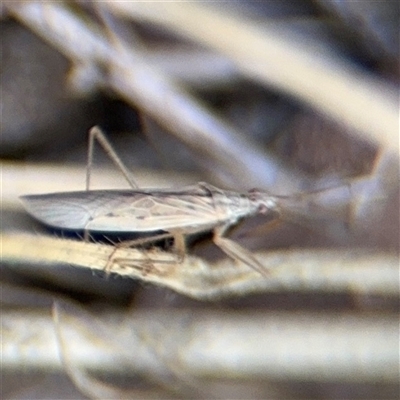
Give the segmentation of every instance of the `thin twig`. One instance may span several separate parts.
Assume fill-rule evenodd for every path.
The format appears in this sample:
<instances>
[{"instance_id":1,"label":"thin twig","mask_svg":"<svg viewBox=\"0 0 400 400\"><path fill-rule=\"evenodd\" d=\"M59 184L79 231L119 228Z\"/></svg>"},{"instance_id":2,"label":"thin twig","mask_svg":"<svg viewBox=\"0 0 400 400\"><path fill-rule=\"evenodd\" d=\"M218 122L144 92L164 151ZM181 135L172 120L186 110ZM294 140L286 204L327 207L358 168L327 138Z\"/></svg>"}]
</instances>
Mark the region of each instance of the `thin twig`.
<instances>
[{"instance_id":1,"label":"thin twig","mask_svg":"<svg viewBox=\"0 0 400 400\"><path fill-rule=\"evenodd\" d=\"M229 15L223 15L220 11L212 9L207 4L195 2L142 3L134 2L117 2L109 1L104 3L112 10L132 19L144 19L163 26L197 42L220 52L233 60L242 73L269 87L273 86L302 100L326 114L356 130L366 134L370 138L393 151L399 152L398 128L399 102L395 92L384 82L368 75L363 71L352 66L327 51L323 54L317 53L313 47L304 42L300 43L291 33L276 29L276 25L265 24L261 28L251 22Z\"/></svg>"},{"instance_id":2,"label":"thin twig","mask_svg":"<svg viewBox=\"0 0 400 400\"><path fill-rule=\"evenodd\" d=\"M34 265L43 268L57 268L60 264L72 265L97 271L104 271L112 256L110 268L112 273L163 286L190 297L207 300L264 292L284 290L335 292L370 293L395 296L399 293L398 258L397 254L371 253L360 250L285 250L254 253L256 257L271 274L269 278L262 278L259 273L249 268L246 264L236 263L227 258L214 263L189 255L181 262L177 262L175 254L154 249L146 251L134 248L115 248L109 245L19 233L2 233L2 259L17 268L22 268L21 265Z\"/></svg>"},{"instance_id":3,"label":"thin twig","mask_svg":"<svg viewBox=\"0 0 400 400\"><path fill-rule=\"evenodd\" d=\"M122 46L115 48L106 36L58 3L28 2L30 3L7 3L11 14L57 48L73 61L76 66L104 66L108 72L107 76L98 75L99 85L109 87L119 93L122 97L142 110L171 132L183 143L194 150L204 167L226 185L245 187L273 187L284 192L289 188L300 186L302 182L301 176L296 176L296 172L288 172L272 158L268 157L263 150L250 141L248 136L239 132L214 115L196 99L170 81L136 51Z\"/></svg>"},{"instance_id":4,"label":"thin twig","mask_svg":"<svg viewBox=\"0 0 400 400\"><path fill-rule=\"evenodd\" d=\"M70 359L83 368L98 371L118 372L126 374L138 372L152 376L161 370L155 367L154 350L162 354L168 364L177 365L190 375L199 377L204 376L234 377L242 379L252 379L256 376L265 379L289 379L319 381L343 380L348 381L375 381L398 382L398 328L397 317L393 314L373 315L369 314L283 313L249 312L243 313L215 312L161 311L135 312L132 318L124 319L122 314L110 308L100 321L83 311L59 306L59 328L63 333ZM62 368L54 325L49 313L12 311L2 313L2 370L18 369L24 367L54 370ZM157 343L156 349L145 348L153 342Z\"/></svg>"}]
</instances>

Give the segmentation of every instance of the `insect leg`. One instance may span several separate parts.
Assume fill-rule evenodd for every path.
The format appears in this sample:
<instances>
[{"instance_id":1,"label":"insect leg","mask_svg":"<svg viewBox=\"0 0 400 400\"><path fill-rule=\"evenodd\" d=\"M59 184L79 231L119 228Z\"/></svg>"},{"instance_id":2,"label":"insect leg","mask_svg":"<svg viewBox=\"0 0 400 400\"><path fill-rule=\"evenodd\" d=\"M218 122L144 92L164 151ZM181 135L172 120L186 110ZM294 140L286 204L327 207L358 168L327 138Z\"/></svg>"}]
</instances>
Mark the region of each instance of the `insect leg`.
<instances>
[{"instance_id":1,"label":"insect leg","mask_svg":"<svg viewBox=\"0 0 400 400\"><path fill-rule=\"evenodd\" d=\"M96 139L102 147L106 153L122 173L129 184L133 189L138 188L138 186L135 181L132 177L130 172L125 166L109 142L104 134L98 126L95 126L90 129L89 134L89 139L87 159L86 187L87 192L89 190L91 170L93 162L93 158L94 140Z\"/></svg>"},{"instance_id":2,"label":"insect leg","mask_svg":"<svg viewBox=\"0 0 400 400\"><path fill-rule=\"evenodd\" d=\"M213 242L219 247L229 256L234 260L238 260L246 264L264 276L268 276L269 274L265 267L247 250L231 239L225 237L225 235L230 226L231 225L227 224L220 227L215 228L214 231Z\"/></svg>"},{"instance_id":3,"label":"insect leg","mask_svg":"<svg viewBox=\"0 0 400 400\"><path fill-rule=\"evenodd\" d=\"M183 233L179 231L173 231L152 236L130 240L125 241L115 244L115 248L110 256L105 269L106 272L109 273L111 269L112 264L115 260L114 256L118 248L135 247L161 240L170 238L174 237L174 253L177 257L176 263L181 263L186 255L186 244L185 237ZM159 259L155 261L160 262ZM152 261L148 260L150 262Z\"/></svg>"},{"instance_id":4,"label":"insect leg","mask_svg":"<svg viewBox=\"0 0 400 400\"><path fill-rule=\"evenodd\" d=\"M163 261L159 259L153 260L149 258L145 261L146 264L159 263L179 264L182 263L186 254L186 246L185 235L179 230L174 230L174 231L156 235L150 237L121 242L115 246L115 248L109 258L105 268L105 271L108 275L111 271L112 264L118 260L115 256L117 249L123 247L130 247L139 246L148 243L156 241L173 237L174 239L174 243L173 254L177 256L176 260L165 260ZM130 262L135 260L129 260Z\"/></svg>"},{"instance_id":5,"label":"insect leg","mask_svg":"<svg viewBox=\"0 0 400 400\"><path fill-rule=\"evenodd\" d=\"M184 234L181 231L175 230L170 233L173 235L174 241L174 247L173 249L178 258L177 261L178 263L182 263L186 254L186 242Z\"/></svg>"},{"instance_id":6,"label":"insect leg","mask_svg":"<svg viewBox=\"0 0 400 400\"><path fill-rule=\"evenodd\" d=\"M119 243L115 244L114 249L110 256L104 269L107 275L111 272L112 265L116 260L115 255L116 251L120 248L124 248L140 246L149 243L164 239L171 238L173 235L170 233L164 233L148 237L129 240L123 241ZM149 259L148 262L152 262Z\"/></svg>"}]
</instances>

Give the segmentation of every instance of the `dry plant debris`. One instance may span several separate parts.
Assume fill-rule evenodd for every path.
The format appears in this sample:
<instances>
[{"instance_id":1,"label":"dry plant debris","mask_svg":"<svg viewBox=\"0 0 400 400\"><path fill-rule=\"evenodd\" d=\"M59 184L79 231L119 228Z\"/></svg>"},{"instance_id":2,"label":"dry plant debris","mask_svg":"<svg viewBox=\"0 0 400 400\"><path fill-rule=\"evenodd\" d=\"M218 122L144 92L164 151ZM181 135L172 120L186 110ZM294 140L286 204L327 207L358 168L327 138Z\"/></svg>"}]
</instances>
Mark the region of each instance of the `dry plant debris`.
<instances>
[{"instance_id":1,"label":"dry plant debris","mask_svg":"<svg viewBox=\"0 0 400 400\"><path fill-rule=\"evenodd\" d=\"M272 271L268 280L240 263L190 255L180 264L166 251L117 248L112 261L112 276L105 280L103 271L113 250L113 246L29 233L17 197L24 194L58 191L60 186L73 190L84 188L78 171L55 162L44 168L30 162L2 163L2 231L1 235L2 281L2 374L12 379L3 379L2 398L34 398L37 392L23 381L22 371L67 372L76 386L89 398L318 398L330 400L339 394L347 398L394 398L398 393L399 209L398 45L391 43L388 17L397 15L392 2L315 2L250 2L255 14L237 1L243 13L205 2L77 2L3 1L0 7L2 22L26 27L57 51L71 67L67 78L48 93L66 98L72 93L86 99L102 91L144 113L143 126L151 128L154 141L168 158L186 148L190 160L200 167L193 179L179 173L161 174L151 171L142 181L148 186L194 183L206 179L219 186L239 190L261 187L275 194L289 194L335 186L340 170L361 175L351 179L353 239L338 249L335 243L348 239L329 224L327 239L302 248L290 229L281 242L269 233L258 245L254 255ZM132 281L142 282L132 290L133 313L121 309L107 290L118 281L118 289ZM93 271L95 276L83 292L72 271ZM21 92L37 93L32 70L45 71L45 67L29 69ZM39 127L54 144L59 131L49 119L48 128ZM269 7L292 9L279 18L262 13ZM45 392L44 397L67 398L72 392L62 385L63 392ZM35 105L30 106L24 126L35 126ZM116 187L115 175L103 172L104 187ZM70 281L54 280L62 267L72 272ZM122 377L139 384L128 390L119 388ZM336 32L339 47L326 40L326 33ZM211 104L225 105L231 122ZM279 109L279 102L255 102L256 98L279 99L285 106ZM55 116L64 127L79 125L60 117ZM98 292L90 286L101 279L106 283ZM16 91L6 97L24 105ZM70 307L71 299L78 297L81 305ZM175 304L198 308L173 310ZM49 96L42 104L59 104ZM251 295L263 297L262 308ZM18 47L4 52L13 50L13 60L18 60ZM22 71L6 63L7 71ZM34 147L20 150L32 156ZM266 136L276 138L268 148ZM166 130L157 136L156 125ZM52 319L48 305L54 301ZM284 311L288 305L297 312ZM308 37L301 28L310 28Z\"/></svg>"}]
</instances>

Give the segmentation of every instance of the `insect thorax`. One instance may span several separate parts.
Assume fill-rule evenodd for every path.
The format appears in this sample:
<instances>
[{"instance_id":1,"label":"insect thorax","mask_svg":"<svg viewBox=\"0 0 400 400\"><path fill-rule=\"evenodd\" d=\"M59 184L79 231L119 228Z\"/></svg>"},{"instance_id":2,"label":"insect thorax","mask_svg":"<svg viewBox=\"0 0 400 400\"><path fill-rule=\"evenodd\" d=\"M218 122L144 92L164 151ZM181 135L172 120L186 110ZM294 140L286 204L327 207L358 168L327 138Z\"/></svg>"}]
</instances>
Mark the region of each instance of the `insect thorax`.
<instances>
[{"instance_id":1,"label":"insect thorax","mask_svg":"<svg viewBox=\"0 0 400 400\"><path fill-rule=\"evenodd\" d=\"M225 192L221 193L213 193L213 200L215 208L219 215L221 220L228 220L234 222L238 221L242 218L256 214L258 209L258 205L254 202L250 200L246 194L242 194L234 192Z\"/></svg>"}]
</instances>

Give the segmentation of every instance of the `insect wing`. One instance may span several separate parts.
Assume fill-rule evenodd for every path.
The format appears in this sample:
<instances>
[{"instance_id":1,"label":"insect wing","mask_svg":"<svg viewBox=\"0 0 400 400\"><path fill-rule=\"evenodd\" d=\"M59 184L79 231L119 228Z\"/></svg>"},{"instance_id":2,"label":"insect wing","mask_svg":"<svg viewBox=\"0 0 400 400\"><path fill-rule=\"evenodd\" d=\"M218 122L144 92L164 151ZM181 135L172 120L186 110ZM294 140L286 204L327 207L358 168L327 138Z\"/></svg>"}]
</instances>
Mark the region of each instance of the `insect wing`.
<instances>
[{"instance_id":1,"label":"insect wing","mask_svg":"<svg viewBox=\"0 0 400 400\"><path fill-rule=\"evenodd\" d=\"M106 214L96 216L88 223L88 229L101 231L108 230L107 227L112 226L118 227L120 231L135 231L142 232L158 230L187 229L195 231L206 227L215 225L218 221L218 216L213 206L213 201L211 197L198 197L181 193L177 194L156 193L151 195L136 195L130 204L119 207Z\"/></svg>"},{"instance_id":2,"label":"insect wing","mask_svg":"<svg viewBox=\"0 0 400 400\"><path fill-rule=\"evenodd\" d=\"M109 195L107 191L85 191L83 192L64 192L39 195L29 195L21 197L21 201L28 212L36 219L45 224L53 227L62 229L81 230L86 229L87 225L96 215L100 215L107 212L113 208L120 206L121 200L125 200L125 196L116 198Z\"/></svg>"},{"instance_id":3,"label":"insect wing","mask_svg":"<svg viewBox=\"0 0 400 400\"><path fill-rule=\"evenodd\" d=\"M61 229L98 231L103 232L141 232L191 227L195 230L200 227L211 226L218 220L214 206L213 199L209 192L197 187L192 187L187 189L176 191L167 190L163 191L91 191L56 193L52 194L23 196L21 199L26 209L34 218L47 225Z\"/></svg>"}]
</instances>

